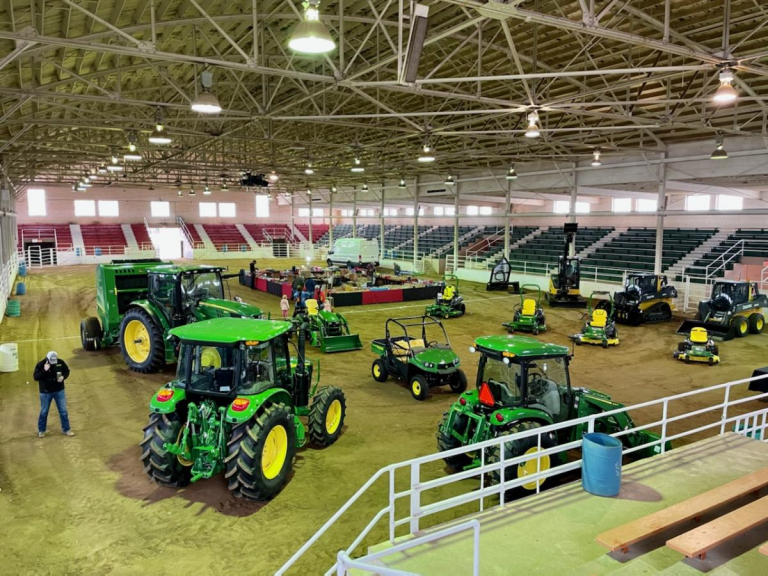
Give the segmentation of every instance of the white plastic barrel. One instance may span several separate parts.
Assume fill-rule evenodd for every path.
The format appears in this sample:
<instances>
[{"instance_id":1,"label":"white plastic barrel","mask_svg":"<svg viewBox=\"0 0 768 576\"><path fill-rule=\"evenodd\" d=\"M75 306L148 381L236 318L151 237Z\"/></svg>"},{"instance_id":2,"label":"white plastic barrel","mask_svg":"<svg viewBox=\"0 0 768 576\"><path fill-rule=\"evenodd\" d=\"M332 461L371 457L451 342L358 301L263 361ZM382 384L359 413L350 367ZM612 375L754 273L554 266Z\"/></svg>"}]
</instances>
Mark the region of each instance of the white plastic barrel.
<instances>
[{"instance_id":1,"label":"white plastic barrel","mask_svg":"<svg viewBox=\"0 0 768 576\"><path fill-rule=\"evenodd\" d=\"M17 343L8 343L0 345L0 372L12 372L17 371L19 367L18 354L18 347Z\"/></svg>"}]
</instances>

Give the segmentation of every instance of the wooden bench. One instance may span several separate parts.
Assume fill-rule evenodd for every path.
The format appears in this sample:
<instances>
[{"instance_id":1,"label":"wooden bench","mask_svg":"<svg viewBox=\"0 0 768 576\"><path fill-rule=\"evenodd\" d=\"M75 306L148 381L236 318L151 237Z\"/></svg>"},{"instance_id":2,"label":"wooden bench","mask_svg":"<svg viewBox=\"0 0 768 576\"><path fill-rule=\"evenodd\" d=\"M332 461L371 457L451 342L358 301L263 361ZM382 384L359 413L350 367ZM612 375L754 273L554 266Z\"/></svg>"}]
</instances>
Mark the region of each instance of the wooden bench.
<instances>
[{"instance_id":1,"label":"wooden bench","mask_svg":"<svg viewBox=\"0 0 768 576\"><path fill-rule=\"evenodd\" d=\"M768 468L764 468L702 494L610 530L597 536L596 541L612 551L620 550L626 554L629 546L691 519L697 519L707 512L736 500L747 494L755 492L768 485Z\"/></svg>"},{"instance_id":2,"label":"wooden bench","mask_svg":"<svg viewBox=\"0 0 768 576\"><path fill-rule=\"evenodd\" d=\"M667 541L666 546L690 558L697 557L705 559L707 551L750 530L759 525L768 522L768 496L736 509L705 524Z\"/></svg>"},{"instance_id":3,"label":"wooden bench","mask_svg":"<svg viewBox=\"0 0 768 576\"><path fill-rule=\"evenodd\" d=\"M764 543L759 549L759 552L764 555L768 556L768 542Z\"/></svg>"}]
</instances>

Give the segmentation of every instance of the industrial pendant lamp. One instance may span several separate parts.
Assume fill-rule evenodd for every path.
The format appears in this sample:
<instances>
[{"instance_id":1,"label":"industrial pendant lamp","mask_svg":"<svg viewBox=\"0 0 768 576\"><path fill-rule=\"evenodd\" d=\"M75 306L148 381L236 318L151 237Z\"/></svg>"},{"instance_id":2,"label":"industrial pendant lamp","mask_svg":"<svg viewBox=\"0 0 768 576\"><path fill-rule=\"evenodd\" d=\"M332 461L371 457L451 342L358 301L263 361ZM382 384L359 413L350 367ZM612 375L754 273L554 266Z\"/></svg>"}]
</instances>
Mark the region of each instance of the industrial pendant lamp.
<instances>
[{"instance_id":1,"label":"industrial pendant lamp","mask_svg":"<svg viewBox=\"0 0 768 576\"><path fill-rule=\"evenodd\" d=\"M422 151L417 160L421 163L430 163L435 161L435 157L431 147L426 140L422 147Z\"/></svg>"},{"instance_id":2,"label":"industrial pendant lamp","mask_svg":"<svg viewBox=\"0 0 768 576\"><path fill-rule=\"evenodd\" d=\"M206 114L215 114L221 112L222 109L217 98L211 91L213 73L205 69L200 76L202 86L202 90L193 101L191 105L191 109L196 112Z\"/></svg>"},{"instance_id":3,"label":"industrial pendant lamp","mask_svg":"<svg viewBox=\"0 0 768 576\"><path fill-rule=\"evenodd\" d=\"M337 193L338 190L336 185L334 184L332 184L330 188L330 192L333 194Z\"/></svg>"},{"instance_id":4,"label":"industrial pendant lamp","mask_svg":"<svg viewBox=\"0 0 768 576\"><path fill-rule=\"evenodd\" d=\"M288 44L290 49L300 53L309 54L323 54L332 50L336 47L335 43L326 27L320 20L319 8L320 0L306 0L303 4L305 11L302 19L296 27Z\"/></svg>"},{"instance_id":5,"label":"industrial pendant lamp","mask_svg":"<svg viewBox=\"0 0 768 576\"><path fill-rule=\"evenodd\" d=\"M156 108L156 123L155 128L148 140L151 144L165 145L171 143L171 139L164 130L163 118L161 108Z\"/></svg>"},{"instance_id":6,"label":"industrial pendant lamp","mask_svg":"<svg viewBox=\"0 0 768 576\"><path fill-rule=\"evenodd\" d=\"M452 175L448 175L444 181L444 184L447 185L454 185L455 183L455 181Z\"/></svg>"},{"instance_id":7,"label":"industrial pendant lamp","mask_svg":"<svg viewBox=\"0 0 768 576\"><path fill-rule=\"evenodd\" d=\"M716 160L723 160L728 158L728 155L723 146L723 135L718 133L716 137L716 149L712 153L709 159Z\"/></svg>"},{"instance_id":8,"label":"industrial pendant lamp","mask_svg":"<svg viewBox=\"0 0 768 576\"><path fill-rule=\"evenodd\" d=\"M112 172L118 172L123 170L123 167L118 163L118 159L116 155L113 154L111 157L111 163L106 167L107 171Z\"/></svg>"},{"instance_id":9,"label":"industrial pendant lamp","mask_svg":"<svg viewBox=\"0 0 768 576\"><path fill-rule=\"evenodd\" d=\"M404 178L402 176L399 181L398 188L405 189L406 187L406 182Z\"/></svg>"},{"instance_id":10,"label":"industrial pendant lamp","mask_svg":"<svg viewBox=\"0 0 768 576\"><path fill-rule=\"evenodd\" d=\"M206 195L210 195L211 193L211 191L208 185L205 185L204 187L203 194Z\"/></svg>"},{"instance_id":11,"label":"industrial pendant lamp","mask_svg":"<svg viewBox=\"0 0 768 576\"><path fill-rule=\"evenodd\" d=\"M592 167L598 167L602 165L601 158L600 160L601 153L599 148L593 151L593 159L591 163Z\"/></svg>"},{"instance_id":12,"label":"industrial pendant lamp","mask_svg":"<svg viewBox=\"0 0 768 576\"><path fill-rule=\"evenodd\" d=\"M506 175L506 179L511 181L512 180L516 180L518 177L517 173L516 173L514 165L511 165L508 170L507 174Z\"/></svg>"},{"instance_id":13,"label":"industrial pendant lamp","mask_svg":"<svg viewBox=\"0 0 768 576\"><path fill-rule=\"evenodd\" d=\"M191 186L190 185L189 196L195 196L196 194L193 187Z\"/></svg>"},{"instance_id":14,"label":"industrial pendant lamp","mask_svg":"<svg viewBox=\"0 0 768 576\"><path fill-rule=\"evenodd\" d=\"M717 103L723 104L732 102L739 96L732 84L734 77L732 70L728 69L723 69L719 75L720 85L713 96L713 100Z\"/></svg>"},{"instance_id":15,"label":"industrial pendant lamp","mask_svg":"<svg viewBox=\"0 0 768 576\"><path fill-rule=\"evenodd\" d=\"M533 111L528 114L528 126L525 132L525 137L530 138L538 138L540 135L540 130L538 125L539 117L538 113L535 111Z\"/></svg>"},{"instance_id":16,"label":"industrial pendant lamp","mask_svg":"<svg viewBox=\"0 0 768 576\"><path fill-rule=\"evenodd\" d=\"M367 183L364 183L361 188L362 191L369 191L369 187Z\"/></svg>"},{"instance_id":17,"label":"industrial pendant lamp","mask_svg":"<svg viewBox=\"0 0 768 576\"><path fill-rule=\"evenodd\" d=\"M314 174L314 170L311 162L308 162L305 168L304 173L307 175L312 175Z\"/></svg>"},{"instance_id":18,"label":"industrial pendant lamp","mask_svg":"<svg viewBox=\"0 0 768 576\"><path fill-rule=\"evenodd\" d=\"M353 165L351 168L351 172L356 173L362 173L366 170L365 169L360 158L357 156L354 158Z\"/></svg>"}]
</instances>

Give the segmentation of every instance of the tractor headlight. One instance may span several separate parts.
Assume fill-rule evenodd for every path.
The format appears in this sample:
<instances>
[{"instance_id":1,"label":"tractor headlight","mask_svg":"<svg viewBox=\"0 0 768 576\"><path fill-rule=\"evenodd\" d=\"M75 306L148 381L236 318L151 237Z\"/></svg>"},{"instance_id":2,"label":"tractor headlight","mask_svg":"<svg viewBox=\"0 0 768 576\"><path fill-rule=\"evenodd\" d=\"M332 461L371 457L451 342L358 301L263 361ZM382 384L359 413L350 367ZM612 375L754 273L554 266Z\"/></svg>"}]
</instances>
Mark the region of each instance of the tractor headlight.
<instances>
[{"instance_id":1,"label":"tractor headlight","mask_svg":"<svg viewBox=\"0 0 768 576\"><path fill-rule=\"evenodd\" d=\"M460 359L458 357L454 359L453 362L454 365L458 365L460 363Z\"/></svg>"},{"instance_id":2,"label":"tractor headlight","mask_svg":"<svg viewBox=\"0 0 768 576\"><path fill-rule=\"evenodd\" d=\"M425 365L426 368L434 368L435 366L435 364L430 362L426 362Z\"/></svg>"}]
</instances>

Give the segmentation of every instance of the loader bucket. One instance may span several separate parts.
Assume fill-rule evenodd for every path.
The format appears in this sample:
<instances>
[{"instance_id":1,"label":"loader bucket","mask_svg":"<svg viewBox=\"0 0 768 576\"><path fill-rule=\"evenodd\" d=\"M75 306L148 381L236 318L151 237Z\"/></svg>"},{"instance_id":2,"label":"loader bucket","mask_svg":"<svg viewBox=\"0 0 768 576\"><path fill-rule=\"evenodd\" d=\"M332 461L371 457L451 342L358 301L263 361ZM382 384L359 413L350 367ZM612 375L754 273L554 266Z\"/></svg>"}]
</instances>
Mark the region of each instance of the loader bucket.
<instances>
[{"instance_id":1,"label":"loader bucket","mask_svg":"<svg viewBox=\"0 0 768 576\"><path fill-rule=\"evenodd\" d=\"M357 350L362 349L362 344L359 335L355 334L349 334L351 335L335 336L321 336L320 348L323 353L330 353Z\"/></svg>"},{"instance_id":2,"label":"loader bucket","mask_svg":"<svg viewBox=\"0 0 768 576\"><path fill-rule=\"evenodd\" d=\"M578 308L583 309L587 308L587 304L586 300L578 296L574 296L559 298L551 294L547 294L546 299L550 307L555 308Z\"/></svg>"},{"instance_id":3,"label":"loader bucket","mask_svg":"<svg viewBox=\"0 0 768 576\"><path fill-rule=\"evenodd\" d=\"M698 327L705 328L710 336L716 340L723 341L732 340L735 336L735 330L733 327L714 322L704 322L696 320L684 320L677 330L677 334L688 335L692 329Z\"/></svg>"}]
</instances>

